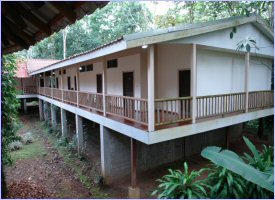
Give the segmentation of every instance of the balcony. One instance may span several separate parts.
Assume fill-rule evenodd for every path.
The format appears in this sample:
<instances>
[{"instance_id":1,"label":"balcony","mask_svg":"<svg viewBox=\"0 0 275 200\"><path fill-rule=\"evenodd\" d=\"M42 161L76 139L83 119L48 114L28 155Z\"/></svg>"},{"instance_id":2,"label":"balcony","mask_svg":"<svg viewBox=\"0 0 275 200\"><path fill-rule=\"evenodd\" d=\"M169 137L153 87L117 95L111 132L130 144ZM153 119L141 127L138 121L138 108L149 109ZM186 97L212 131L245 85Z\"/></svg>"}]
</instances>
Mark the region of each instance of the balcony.
<instances>
[{"instance_id":1,"label":"balcony","mask_svg":"<svg viewBox=\"0 0 275 200\"><path fill-rule=\"evenodd\" d=\"M104 104L104 95L97 93L84 92L69 90L63 90L54 88L40 87L38 93L41 95L88 110L107 117L133 126L144 130L148 130L148 100L140 98L111 95L105 95L105 107ZM205 96L200 96L196 97L196 111L195 115L196 122L204 120L210 120L214 117L224 117L228 115L237 115L241 113L255 111L255 110L269 108L274 106L274 91L254 91L248 93L248 101L246 101L246 93L236 93ZM192 123L193 112L192 107L193 97L176 97L178 98L160 99L155 99L155 129L160 129L172 126L178 126Z\"/></svg>"},{"instance_id":2,"label":"balcony","mask_svg":"<svg viewBox=\"0 0 275 200\"><path fill-rule=\"evenodd\" d=\"M25 86L23 87L17 87L17 92L18 90L19 95L30 95L37 94L37 90L36 86Z\"/></svg>"}]
</instances>

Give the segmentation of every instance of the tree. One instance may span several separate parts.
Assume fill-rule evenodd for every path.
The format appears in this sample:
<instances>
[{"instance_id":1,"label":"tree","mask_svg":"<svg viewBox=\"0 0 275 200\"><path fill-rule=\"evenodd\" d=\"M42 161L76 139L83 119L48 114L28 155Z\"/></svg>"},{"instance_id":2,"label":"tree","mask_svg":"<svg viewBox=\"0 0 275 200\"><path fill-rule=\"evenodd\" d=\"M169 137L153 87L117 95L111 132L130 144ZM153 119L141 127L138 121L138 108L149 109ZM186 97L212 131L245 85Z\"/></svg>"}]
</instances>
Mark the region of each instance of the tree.
<instances>
[{"instance_id":1,"label":"tree","mask_svg":"<svg viewBox=\"0 0 275 200\"><path fill-rule=\"evenodd\" d=\"M173 8L169 9L166 15L162 16L157 16L155 22L157 26L162 28L170 26L174 26L180 23L196 23L208 21L221 19L236 16L249 16L250 13L255 13L263 17L272 28L274 26L273 13L273 7L274 1L256 1L246 2L230 1L218 2L220 1L206 2L198 1L196 2L177 2Z\"/></svg>"},{"instance_id":2,"label":"tree","mask_svg":"<svg viewBox=\"0 0 275 200\"><path fill-rule=\"evenodd\" d=\"M110 42L126 34L137 32L145 31L149 29L152 22L152 15L145 6L145 5L139 2L110 2L108 5L101 9L96 10L93 15L86 16L80 20L76 21L76 23L67 27L68 31L67 34L67 50L66 57L69 57L75 54L90 50L99 46ZM36 44L32 49L32 58L40 58L63 59L63 41L62 30L56 33Z\"/></svg>"},{"instance_id":3,"label":"tree","mask_svg":"<svg viewBox=\"0 0 275 200\"><path fill-rule=\"evenodd\" d=\"M2 79L1 102L2 113L1 117L2 119L2 127L1 132L2 136L1 140L2 150L1 164L2 168L1 167L2 181L2 186L1 190L3 191L2 195L5 195L6 187L5 183L5 179L3 171L4 166L11 163L11 160L9 152L9 144L14 140L18 139L16 135L17 127L17 118L19 103L16 97L16 93L17 93L15 85L16 84L14 79L16 66L15 57L14 55L8 55L3 57L2 58L2 68L1 75Z\"/></svg>"}]
</instances>

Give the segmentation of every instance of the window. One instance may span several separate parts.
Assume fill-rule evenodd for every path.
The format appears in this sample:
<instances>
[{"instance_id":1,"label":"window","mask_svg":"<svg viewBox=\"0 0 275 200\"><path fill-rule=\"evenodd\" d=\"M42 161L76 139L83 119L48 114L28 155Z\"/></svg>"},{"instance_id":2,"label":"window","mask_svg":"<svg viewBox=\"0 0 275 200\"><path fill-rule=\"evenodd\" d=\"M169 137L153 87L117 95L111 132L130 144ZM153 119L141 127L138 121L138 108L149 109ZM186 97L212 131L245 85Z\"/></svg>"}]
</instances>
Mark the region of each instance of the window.
<instances>
[{"instance_id":1,"label":"window","mask_svg":"<svg viewBox=\"0 0 275 200\"><path fill-rule=\"evenodd\" d=\"M87 69L85 70L89 71L93 71L93 64L88 65L86 67Z\"/></svg>"},{"instance_id":2,"label":"window","mask_svg":"<svg viewBox=\"0 0 275 200\"><path fill-rule=\"evenodd\" d=\"M61 70L59 70L59 75L61 75Z\"/></svg>"},{"instance_id":3,"label":"window","mask_svg":"<svg viewBox=\"0 0 275 200\"><path fill-rule=\"evenodd\" d=\"M66 74L66 70L64 68L63 73L64 74Z\"/></svg>"},{"instance_id":4,"label":"window","mask_svg":"<svg viewBox=\"0 0 275 200\"><path fill-rule=\"evenodd\" d=\"M79 67L79 72L85 72L86 70L86 66L83 66Z\"/></svg>"},{"instance_id":5,"label":"window","mask_svg":"<svg viewBox=\"0 0 275 200\"><path fill-rule=\"evenodd\" d=\"M57 78L56 76L56 88L59 88L58 76Z\"/></svg>"},{"instance_id":6,"label":"window","mask_svg":"<svg viewBox=\"0 0 275 200\"><path fill-rule=\"evenodd\" d=\"M107 61L107 68L116 68L118 66L117 59L115 59Z\"/></svg>"}]
</instances>

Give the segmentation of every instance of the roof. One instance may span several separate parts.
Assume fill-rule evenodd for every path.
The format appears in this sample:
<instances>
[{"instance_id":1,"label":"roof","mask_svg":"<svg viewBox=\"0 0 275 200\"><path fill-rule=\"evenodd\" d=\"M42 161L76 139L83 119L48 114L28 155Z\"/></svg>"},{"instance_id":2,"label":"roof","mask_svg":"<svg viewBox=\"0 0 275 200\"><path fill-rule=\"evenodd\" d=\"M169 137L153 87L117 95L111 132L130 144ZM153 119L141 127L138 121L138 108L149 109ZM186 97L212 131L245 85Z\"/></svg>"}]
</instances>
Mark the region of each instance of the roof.
<instances>
[{"instance_id":1,"label":"roof","mask_svg":"<svg viewBox=\"0 0 275 200\"><path fill-rule=\"evenodd\" d=\"M2 36L1 40L2 44L2 50L3 54L13 53L20 50L29 48L32 45L69 25L80 19L87 14L91 14L98 8L104 7L109 1L64 1L60 2L56 1L6 1L2 2L1 13L2 21Z\"/></svg>"},{"instance_id":2,"label":"roof","mask_svg":"<svg viewBox=\"0 0 275 200\"><path fill-rule=\"evenodd\" d=\"M21 60L17 62L17 66L16 77L19 78L25 78L29 77L29 73L33 72L34 71L38 70L46 66L50 65L59 61L60 60L44 59L29 59L27 60Z\"/></svg>"},{"instance_id":3,"label":"roof","mask_svg":"<svg viewBox=\"0 0 275 200\"><path fill-rule=\"evenodd\" d=\"M72 56L57 63L47 66L43 69L35 71L31 75L39 73L50 70L53 70L61 67L65 67L69 65L80 63L85 61L100 57L113 53L135 47L139 47L145 44L147 45L159 43L177 39L182 38L198 35L223 29L235 27L243 24L252 23L259 28L259 30L271 40L274 41L274 35L273 31L260 16L254 14L249 17L235 17L207 22L194 24L189 24L181 25L164 29L155 30L151 31L126 35L119 39L91 50L78 54ZM111 46L113 49L109 50Z\"/></svg>"}]
</instances>

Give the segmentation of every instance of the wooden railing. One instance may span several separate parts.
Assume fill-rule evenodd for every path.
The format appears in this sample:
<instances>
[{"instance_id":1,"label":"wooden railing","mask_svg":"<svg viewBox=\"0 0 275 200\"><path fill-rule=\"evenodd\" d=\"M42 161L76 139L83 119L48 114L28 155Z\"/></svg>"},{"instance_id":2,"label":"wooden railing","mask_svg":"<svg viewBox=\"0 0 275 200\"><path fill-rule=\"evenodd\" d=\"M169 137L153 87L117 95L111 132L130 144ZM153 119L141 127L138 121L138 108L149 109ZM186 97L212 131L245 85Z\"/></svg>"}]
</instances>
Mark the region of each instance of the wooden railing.
<instances>
[{"instance_id":1,"label":"wooden railing","mask_svg":"<svg viewBox=\"0 0 275 200\"><path fill-rule=\"evenodd\" d=\"M198 96L196 99L196 104L197 110L196 115L196 119L201 119L216 116L221 116L225 114L232 113L245 112L246 106L246 93L233 93L231 94L225 94L206 96ZM120 117L140 124L147 125L148 123L148 103L147 99L112 95L106 95L106 114ZM161 99L155 99L155 126L172 124L177 122L192 121L192 97L177 97L179 98ZM80 92L69 90L62 90L54 88L47 88L40 87L38 91L39 94L55 98L55 99L93 110L103 112L104 108L103 101L103 94L84 92ZM253 92L249 92L248 107L248 111L274 106L274 98L273 100L274 91L257 91Z\"/></svg>"},{"instance_id":2,"label":"wooden railing","mask_svg":"<svg viewBox=\"0 0 275 200\"><path fill-rule=\"evenodd\" d=\"M248 104L248 108L251 109L261 108L270 107L274 106L274 91L255 91L253 92L249 92Z\"/></svg>"},{"instance_id":3,"label":"wooden railing","mask_svg":"<svg viewBox=\"0 0 275 200\"><path fill-rule=\"evenodd\" d=\"M155 102L155 108L156 112L155 119L155 125L162 125L175 123L185 121L191 120L192 114L191 106L192 102L192 97L177 97L179 98L163 99L156 99Z\"/></svg>"},{"instance_id":4,"label":"wooden railing","mask_svg":"<svg viewBox=\"0 0 275 200\"><path fill-rule=\"evenodd\" d=\"M209 96L201 96L197 97L197 116L196 116L198 119L203 118L221 115L229 113L244 111L245 109L245 93L234 93L230 94L213 95Z\"/></svg>"},{"instance_id":5,"label":"wooden railing","mask_svg":"<svg viewBox=\"0 0 275 200\"><path fill-rule=\"evenodd\" d=\"M49 97L53 96L51 94L51 88L47 87L44 87L45 91L45 94L44 95Z\"/></svg>"},{"instance_id":6,"label":"wooden railing","mask_svg":"<svg viewBox=\"0 0 275 200\"><path fill-rule=\"evenodd\" d=\"M52 88L53 92L53 98L58 100L62 100L62 91L64 91L56 88Z\"/></svg>"},{"instance_id":7,"label":"wooden railing","mask_svg":"<svg viewBox=\"0 0 275 200\"><path fill-rule=\"evenodd\" d=\"M99 111L103 111L103 95L99 93L80 92L79 92L79 106L84 107L89 109L93 109Z\"/></svg>"},{"instance_id":8,"label":"wooden railing","mask_svg":"<svg viewBox=\"0 0 275 200\"><path fill-rule=\"evenodd\" d=\"M63 90L63 101L69 103L73 103L71 104L77 105L77 92L72 90Z\"/></svg>"},{"instance_id":9,"label":"wooden railing","mask_svg":"<svg viewBox=\"0 0 275 200\"><path fill-rule=\"evenodd\" d=\"M36 94L37 92L36 86L27 86L23 87L23 94Z\"/></svg>"},{"instance_id":10,"label":"wooden railing","mask_svg":"<svg viewBox=\"0 0 275 200\"><path fill-rule=\"evenodd\" d=\"M131 121L137 122L144 125L148 123L148 104L146 99L136 98L132 97L118 96L110 95L106 95L106 113L111 115L120 116Z\"/></svg>"},{"instance_id":11,"label":"wooden railing","mask_svg":"<svg viewBox=\"0 0 275 200\"><path fill-rule=\"evenodd\" d=\"M39 87L38 92L38 94L44 95L44 87Z\"/></svg>"},{"instance_id":12,"label":"wooden railing","mask_svg":"<svg viewBox=\"0 0 275 200\"><path fill-rule=\"evenodd\" d=\"M37 93L37 89L36 86L24 86L23 88L18 86L16 88L19 92L19 93L24 95L25 94L36 94Z\"/></svg>"}]
</instances>

